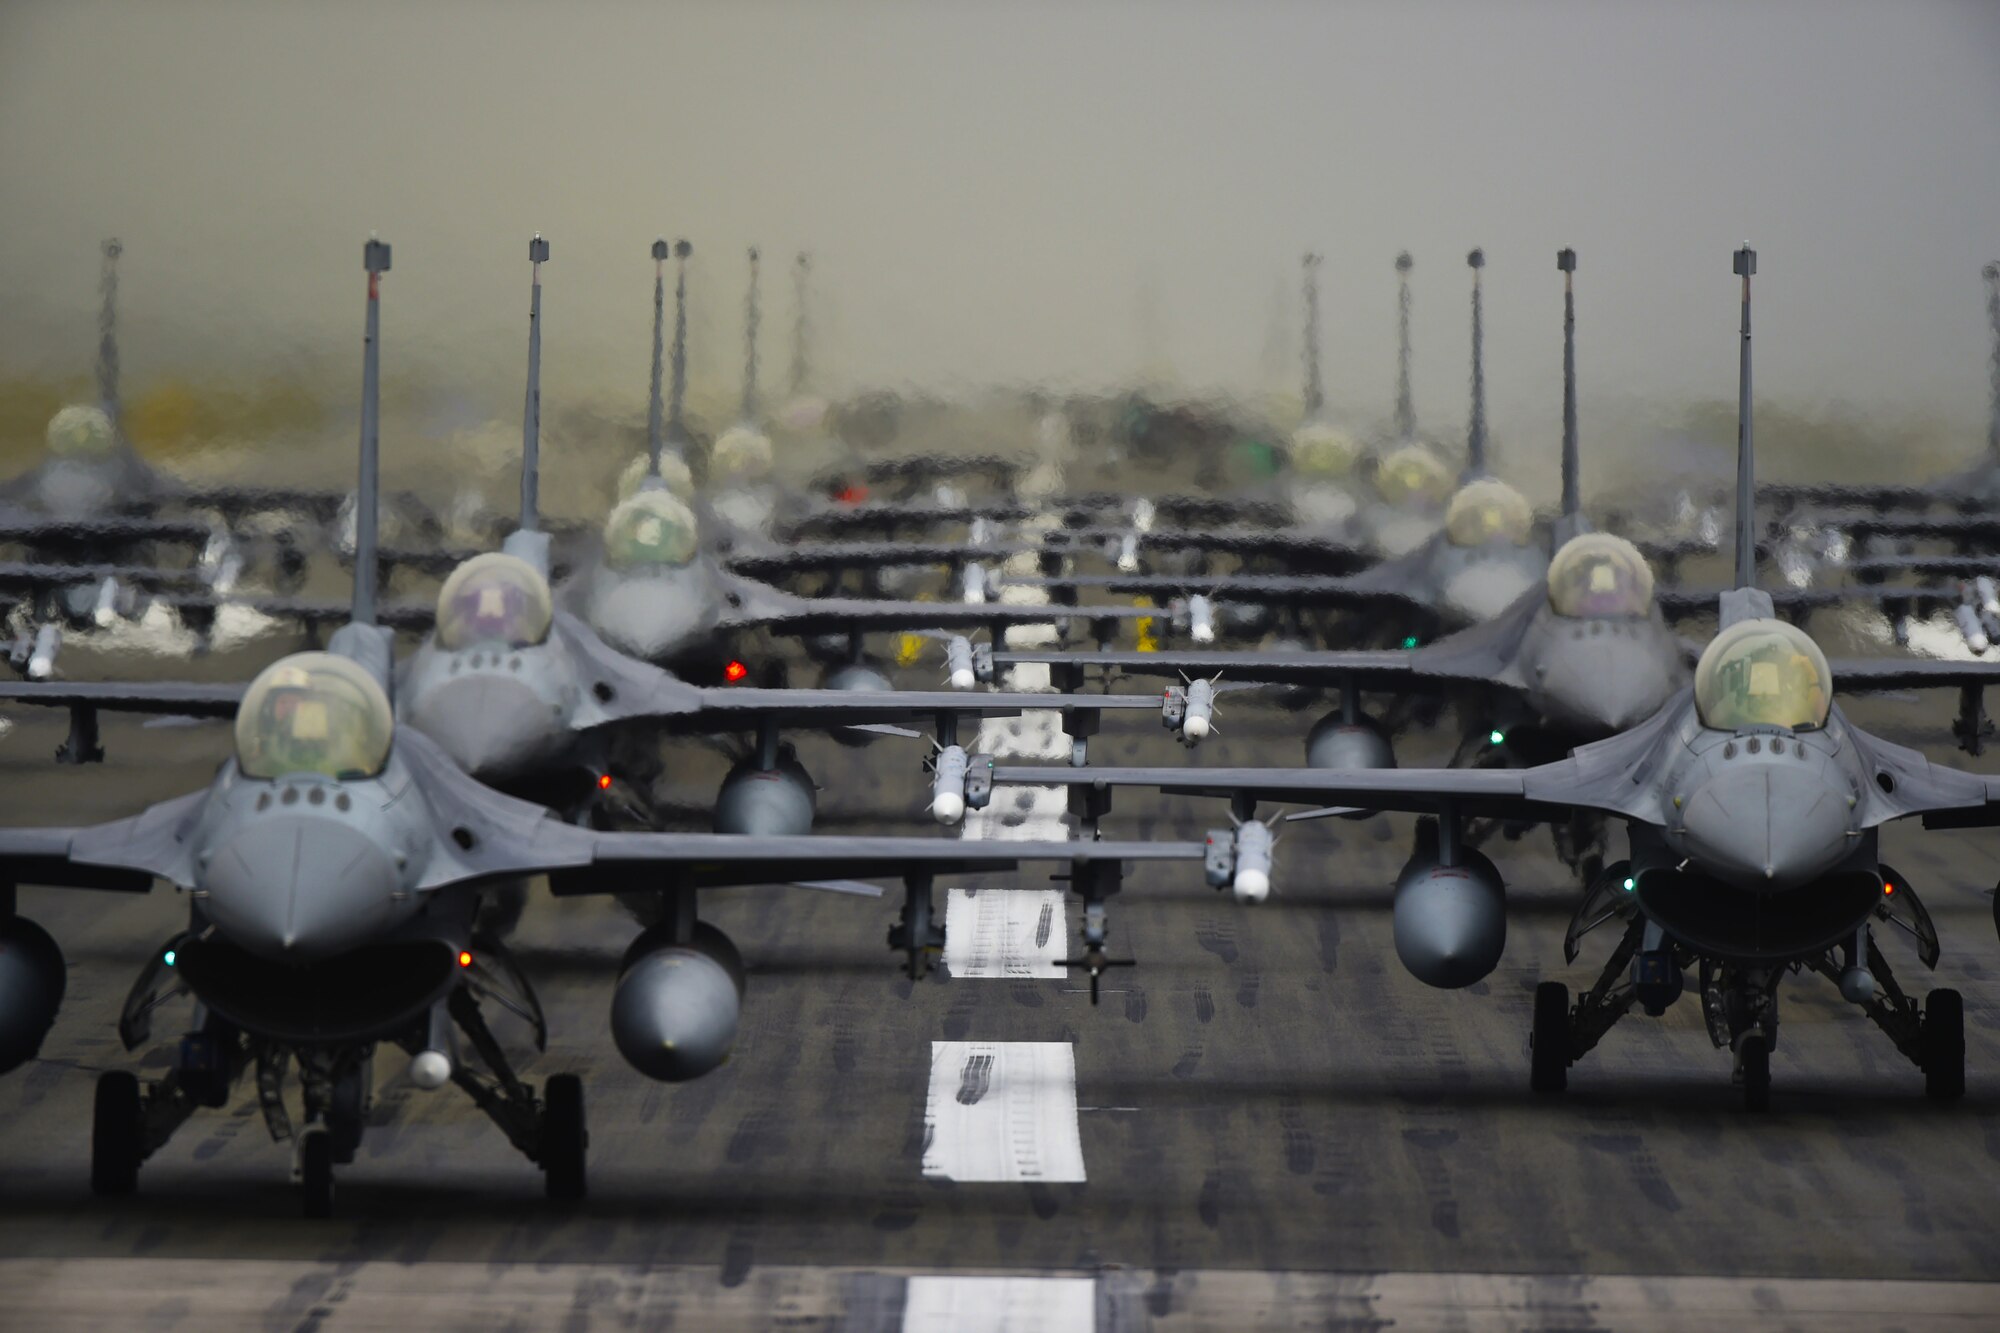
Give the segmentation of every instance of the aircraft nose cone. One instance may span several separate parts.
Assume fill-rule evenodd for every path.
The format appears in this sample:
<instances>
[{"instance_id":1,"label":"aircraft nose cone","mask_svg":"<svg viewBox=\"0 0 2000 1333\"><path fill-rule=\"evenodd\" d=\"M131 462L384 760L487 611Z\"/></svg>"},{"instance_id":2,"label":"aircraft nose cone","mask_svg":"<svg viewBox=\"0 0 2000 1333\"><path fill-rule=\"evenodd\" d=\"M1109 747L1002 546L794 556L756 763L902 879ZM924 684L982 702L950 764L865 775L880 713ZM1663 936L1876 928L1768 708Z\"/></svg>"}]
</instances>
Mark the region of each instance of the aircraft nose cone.
<instances>
[{"instance_id":1,"label":"aircraft nose cone","mask_svg":"<svg viewBox=\"0 0 2000 1333\"><path fill-rule=\"evenodd\" d=\"M666 579L628 578L601 585L592 599L590 622L601 637L623 651L652 662L672 660L692 650L709 636L715 618L711 607L705 612L693 590Z\"/></svg>"},{"instance_id":2,"label":"aircraft nose cone","mask_svg":"<svg viewBox=\"0 0 2000 1333\"><path fill-rule=\"evenodd\" d=\"M1788 771L1775 763L1752 764L1720 772L1703 783L1685 803L1682 838L1686 851L1708 872L1751 891L1773 891L1795 887L1824 874L1848 852L1846 801L1809 771Z\"/></svg>"},{"instance_id":3,"label":"aircraft nose cone","mask_svg":"<svg viewBox=\"0 0 2000 1333\"><path fill-rule=\"evenodd\" d=\"M406 721L432 739L465 771L485 782L502 781L528 771L557 751L566 734L560 710L519 679L479 670L426 686L405 699Z\"/></svg>"},{"instance_id":4,"label":"aircraft nose cone","mask_svg":"<svg viewBox=\"0 0 2000 1333\"><path fill-rule=\"evenodd\" d=\"M1628 638L1586 639L1553 645L1534 666L1541 707L1554 718L1595 738L1618 733L1653 715L1672 696L1677 684L1668 671L1642 643Z\"/></svg>"},{"instance_id":5,"label":"aircraft nose cone","mask_svg":"<svg viewBox=\"0 0 2000 1333\"><path fill-rule=\"evenodd\" d=\"M1493 619L1514 602L1538 580L1538 575L1525 567L1511 562L1480 560L1455 573L1447 580L1443 591L1446 604L1470 620L1481 622Z\"/></svg>"},{"instance_id":6,"label":"aircraft nose cone","mask_svg":"<svg viewBox=\"0 0 2000 1333\"><path fill-rule=\"evenodd\" d=\"M229 939L252 952L276 960L307 961L340 953L365 942L394 923L404 907L394 897L400 877L388 851L335 813L259 813L211 847L202 886L208 892L204 912Z\"/></svg>"}]
</instances>

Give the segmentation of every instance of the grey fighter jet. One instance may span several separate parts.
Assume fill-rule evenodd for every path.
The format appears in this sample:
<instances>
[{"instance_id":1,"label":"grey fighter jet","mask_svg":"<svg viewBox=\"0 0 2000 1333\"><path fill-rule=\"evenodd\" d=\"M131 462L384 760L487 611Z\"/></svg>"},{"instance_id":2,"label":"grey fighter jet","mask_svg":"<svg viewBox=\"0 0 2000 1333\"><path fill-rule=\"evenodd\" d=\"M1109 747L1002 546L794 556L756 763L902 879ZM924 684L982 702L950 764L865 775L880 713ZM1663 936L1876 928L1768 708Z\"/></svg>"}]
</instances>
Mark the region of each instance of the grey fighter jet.
<instances>
[{"instance_id":1,"label":"grey fighter jet","mask_svg":"<svg viewBox=\"0 0 2000 1333\"><path fill-rule=\"evenodd\" d=\"M1468 818L1556 821L1582 810L1626 824L1630 858L1606 868L1581 903L1565 943L1571 959L1583 934L1615 922L1622 936L1596 985L1574 998L1562 982L1544 982L1536 993L1531 1082L1537 1090L1561 1090L1568 1068L1634 1007L1658 1016L1680 996L1694 966L1710 1037L1733 1052L1747 1107L1765 1109L1778 1024L1777 986L1789 969L1824 974L1923 1071L1930 1096L1955 1099L1964 1089L1963 1007L1956 991L1937 989L1921 1004L1897 984L1876 937L1879 926L1910 937L1926 967L1938 958L1938 938L1910 882L1880 860L1877 830L1891 820L1921 815L1929 828L2000 824L2000 780L1941 766L1852 725L1832 699L1841 684L1955 685L1972 697L2000 676L1988 663L1885 662L1841 680L1806 633L1777 617L1770 597L1755 586L1750 353L1750 279L1756 258L1747 245L1734 258L1743 283L1736 588L1720 597L1721 631L1702 653L1691 683L1644 723L1553 763L1517 770L1292 771L1261 769L1000 769L997 782L1067 783L1086 789L1099 811L1121 784L1230 796L1243 816L1261 799L1315 804L1321 813L1404 809L1425 814L1415 853L1396 882L1395 946L1406 968L1431 986L1464 987L1491 972L1505 943L1505 895L1500 873L1462 838Z\"/></svg>"},{"instance_id":2,"label":"grey fighter jet","mask_svg":"<svg viewBox=\"0 0 2000 1333\"><path fill-rule=\"evenodd\" d=\"M456 1083L544 1173L550 1195L572 1199L584 1193L586 1135L581 1080L557 1074L537 1090L518 1078L485 1018L490 1006L525 1019L543 1044L547 1028L531 988L501 947L475 933L480 896L491 884L545 874L556 894L617 893L656 899L659 924L637 937L615 979L609 1022L622 1055L642 1074L669 1082L701 1076L727 1057L736 1029L745 976L733 944L697 915L699 890L736 884L785 883L873 894L854 879L903 879L905 911L891 938L916 975L941 942L930 899L936 874L985 872L1039 859L1066 863L1086 906L1086 944L1101 951L1104 901L1126 861L1214 859L1201 844L1023 843L865 837L764 838L592 832L478 785L422 734L393 723L389 634L374 622L373 579L356 581L352 620L324 651L291 656L264 670L245 694L236 716L235 752L209 787L104 825L0 830L0 1072L33 1059L55 1020L65 986L65 961L50 935L18 912L17 885L143 892L162 879L190 896L189 922L147 960L124 1008L118 1030L128 1050L143 1045L163 1004L192 995L195 1019L166 1075L144 1086L125 1069L99 1075L92 1128L92 1186L101 1195L130 1193L142 1162L200 1107L226 1105L237 1078L254 1067L258 1100L274 1138L292 1140L308 1216L331 1212L334 1165L352 1158L366 1123L374 1051L391 1044L410 1052L410 1078L421 1089ZM375 494L377 294L389 247L371 240L360 494ZM373 505L361 506L356 566L372 564ZM283 1084L296 1064L305 1122L295 1131Z\"/></svg>"},{"instance_id":3,"label":"grey fighter jet","mask_svg":"<svg viewBox=\"0 0 2000 1333\"><path fill-rule=\"evenodd\" d=\"M987 761L966 753L958 731L969 720L1042 708L1061 711L1072 735L1087 739L1105 711L1158 711L1159 697L1017 695L853 689L799 690L696 686L612 648L581 618L553 604L548 571L549 536L539 525L540 267L551 251L539 235L530 243L531 291L520 523L501 551L474 555L445 579L429 633L396 670L397 719L423 732L474 779L515 796L530 798L581 821L611 801L645 815L662 732L751 733L757 742L725 780L714 809L716 832L750 834L804 834L811 830L817 787L778 734L786 726L863 732L915 721L936 727L931 813L948 825L984 803ZM101 710L167 711L190 716L233 717L242 699L241 687L224 684L61 684L0 686L0 699L71 709L74 727L59 756L74 763L101 759L96 717ZM373 560L355 570L357 585L373 577ZM373 420L379 406L371 396L362 406ZM748 674L739 664L727 678Z\"/></svg>"}]
</instances>

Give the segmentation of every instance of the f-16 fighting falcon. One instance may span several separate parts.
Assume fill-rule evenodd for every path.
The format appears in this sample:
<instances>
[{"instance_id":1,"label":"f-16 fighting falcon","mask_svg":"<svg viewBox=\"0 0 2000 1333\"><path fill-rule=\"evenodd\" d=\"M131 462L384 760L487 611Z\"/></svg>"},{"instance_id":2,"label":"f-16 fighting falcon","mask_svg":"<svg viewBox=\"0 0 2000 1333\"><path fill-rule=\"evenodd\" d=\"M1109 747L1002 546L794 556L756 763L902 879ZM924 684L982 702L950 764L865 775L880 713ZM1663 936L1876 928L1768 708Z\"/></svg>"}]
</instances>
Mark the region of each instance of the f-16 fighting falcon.
<instances>
[{"instance_id":1,"label":"f-16 fighting falcon","mask_svg":"<svg viewBox=\"0 0 2000 1333\"><path fill-rule=\"evenodd\" d=\"M1482 316L1479 277L1485 263L1482 250L1468 256L1474 274L1472 399L1466 470L1443 512L1441 526L1432 521L1427 538L1358 573L1334 577L1315 574L1260 574L1066 575L1015 581L1069 591L1086 587L1188 600L1197 625L1209 621L1207 600L1221 594L1233 600L1300 609L1309 606L1385 611L1401 638L1430 639L1441 629L1491 620L1535 584L1546 571L1550 551L1535 538L1533 511L1520 492L1487 472ZM1322 535L1289 534L1232 536L1226 549L1282 555L1297 562L1353 557L1352 549L1328 543ZM1408 488L1399 481L1402 449L1382 458L1377 475L1383 483L1411 496L1424 489L1412 461Z\"/></svg>"},{"instance_id":2,"label":"f-16 fighting falcon","mask_svg":"<svg viewBox=\"0 0 2000 1333\"><path fill-rule=\"evenodd\" d=\"M582 821L610 799L645 816L662 732L749 732L756 743L726 778L715 803L716 832L769 835L810 832L818 788L778 733L784 726L865 732L914 721L935 724L932 815L947 825L985 804L990 761L968 755L958 732L963 722L1035 709L1056 709L1077 738L1094 735L1103 711L1159 711L1158 696L1053 696L851 689L806 690L695 686L610 646L582 619L554 605L549 578L549 536L539 525L540 267L549 257L548 241L538 236L529 244L532 276L520 524L501 550L470 557L444 580L430 632L396 671L397 720L421 731L474 779L510 794L532 799ZM99 710L165 711L194 716L234 717L245 694L229 683L0 685L0 698L72 709L73 734L59 756L75 763L101 758L95 716ZM375 421L376 342L370 341L363 414ZM953 642L954 672L968 685L965 647ZM374 578L373 560L355 569L357 583ZM394 618L406 626L421 618L407 608ZM724 677L739 680L748 669L735 663Z\"/></svg>"},{"instance_id":3,"label":"f-16 fighting falcon","mask_svg":"<svg viewBox=\"0 0 2000 1333\"><path fill-rule=\"evenodd\" d=\"M362 505L352 619L323 651L286 657L257 676L236 714L234 752L209 787L104 825L0 830L0 1072L33 1058L54 1021L65 989L65 961L50 935L18 912L18 884L144 892L160 879L189 894L189 921L145 961L118 1023L128 1050L147 1043L155 1013L177 997L192 995L195 1016L165 1075L144 1085L126 1069L99 1075L92 1130L91 1184L100 1195L130 1193L142 1162L200 1108L224 1106L238 1077L254 1068L259 1103L274 1139L292 1141L307 1215L331 1212L334 1165L352 1158L364 1131L374 1051L391 1044L410 1053L410 1080L424 1090L455 1082L544 1173L551 1196L572 1199L584 1193L586 1134L581 1080L559 1073L533 1089L516 1075L484 1017L490 1005L527 1020L541 1044L548 1034L532 989L498 944L475 933L482 892L497 882L545 874L556 894L617 893L655 898L657 924L634 940L614 983L609 1022L621 1054L646 1077L675 1081L701 1076L727 1057L736 1029L745 976L733 944L696 914L700 889L773 882L874 894L842 877L903 879L907 901L891 944L908 955L913 976L942 940L931 912L932 877L1048 860L1066 863L1102 940L1102 902L1127 860L1214 859L1202 844L993 842L864 837L763 838L592 832L478 785L422 734L393 722L389 633L374 622L374 506ZM376 494L378 289L390 249L372 240L364 252L369 284L360 495ZM286 1072L296 1066L304 1120L295 1130L285 1091Z\"/></svg>"},{"instance_id":4,"label":"f-16 fighting falcon","mask_svg":"<svg viewBox=\"0 0 2000 1333\"><path fill-rule=\"evenodd\" d=\"M1587 892L1566 936L1566 958L1593 929L1614 924L1621 936L1595 986L1573 997L1562 981L1544 981L1536 991L1531 1082L1538 1091L1563 1089L1569 1068L1635 1007L1658 1017L1681 996L1692 967L1711 1039L1732 1052L1747 1108L1765 1110L1770 1098L1770 1055L1778 1035L1778 986L1789 970L1823 974L1920 1068L1930 1097L1952 1099L1964 1092L1963 1006L1955 990L1936 989L1921 1003L1896 982L1876 935L1883 928L1908 937L1927 968L1938 959L1938 937L1910 881L1879 859L1878 830L1888 821L1921 815L1928 828L2000 824L2000 780L1945 767L1852 725L1832 698L1844 683L1876 687L1957 686L1971 705L1962 732L1984 730L1975 700L2000 674L1986 663L1886 661L1836 674L1813 639L1775 614L1772 599L1755 585L1749 285L1756 257L1747 245L1734 256L1743 291L1735 589L1720 595L1720 632L1701 653L1691 682L1648 720L1559 761L1518 770L999 769L996 782L1082 786L1095 813L1107 809L1110 788L1129 785L1229 796L1244 820L1260 799L1321 806L1297 818L1359 810L1406 810L1428 815L1395 890L1394 933L1398 955L1410 973L1434 987L1465 987L1491 972L1505 944L1506 897L1499 871L1464 839L1469 818L1559 822L1582 812L1625 822L1630 857L1606 868Z\"/></svg>"}]
</instances>

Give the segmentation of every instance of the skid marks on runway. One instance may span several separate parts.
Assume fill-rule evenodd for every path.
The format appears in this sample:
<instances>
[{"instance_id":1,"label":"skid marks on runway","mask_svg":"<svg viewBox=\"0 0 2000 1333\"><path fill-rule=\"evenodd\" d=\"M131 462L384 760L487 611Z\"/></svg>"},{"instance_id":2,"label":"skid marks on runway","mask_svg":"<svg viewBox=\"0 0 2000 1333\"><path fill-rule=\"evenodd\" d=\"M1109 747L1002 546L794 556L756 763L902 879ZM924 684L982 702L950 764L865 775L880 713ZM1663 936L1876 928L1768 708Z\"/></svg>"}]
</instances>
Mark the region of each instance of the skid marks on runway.
<instances>
[{"instance_id":1,"label":"skid marks on runway","mask_svg":"<svg viewBox=\"0 0 2000 1333\"><path fill-rule=\"evenodd\" d=\"M1077 1109L1075 1055L1068 1042L934 1042L926 1103L922 1174L929 1178L968 1182L1083 1182L1085 1177Z\"/></svg>"}]
</instances>

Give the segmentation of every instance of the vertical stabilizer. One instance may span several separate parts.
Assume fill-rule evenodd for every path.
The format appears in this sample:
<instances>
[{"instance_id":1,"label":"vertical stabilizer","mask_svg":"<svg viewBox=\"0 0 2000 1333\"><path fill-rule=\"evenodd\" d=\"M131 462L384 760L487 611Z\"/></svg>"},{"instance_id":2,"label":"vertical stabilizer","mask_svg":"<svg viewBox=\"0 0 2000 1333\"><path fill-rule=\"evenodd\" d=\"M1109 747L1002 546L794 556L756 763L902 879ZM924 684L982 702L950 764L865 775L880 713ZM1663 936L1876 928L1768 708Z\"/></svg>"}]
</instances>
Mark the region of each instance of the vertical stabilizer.
<instances>
[{"instance_id":1,"label":"vertical stabilizer","mask_svg":"<svg viewBox=\"0 0 2000 1333\"><path fill-rule=\"evenodd\" d=\"M1741 277L1741 306L1738 455L1736 507L1736 587L1755 588L1756 582L1752 356L1751 279L1756 271L1756 254L1747 241L1734 255L1733 271Z\"/></svg>"},{"instance_id":2,"label":"vertical stabilizer","mask_svg":"<svg viewBox=\"0 0 2000 1333\"><path fill-rule=\"evenodd\" d=\"M116 438L123 440L122 415L119 388L120 367L116 329L117 264L123 245L117 238L103 241L100 286L99 344L96 371L99 405L109 418Z\"/></svg>"},{"instance_id":3,"label":"vertical stabilizer","mask_svg":"<svg viewBox=\"0 0 2000 1333\"><path fill-rule=\"evenodd\" d=\"M664 299L664 262L670 253L668 242L658 238L651 246L651 253L656 262L653 333L649 391L648 436L648 477L659 478L663 436L662 384Z\"/></svg>"},{"instance_id":4,"label":"vertical stabilizer","mask_svg":"<svg viewBox=\"0 0 2000 1333\"><path fill-rule=\"evenodd\" d=\"M667 440L681 456L685 457L687 440L684 416L686 381L687 291L686 274L687 260L691 252L691 244L683 238L675 242L674 253L677 264L675 299L675 322L670 365L671 376L668 405Z\"/></svg>"},{"instance_id":5,"label":"vertical stabilizer","mask_svg":"<svg viewBox=\"0 0 2000 1333\"><path fill-rule=\"evenodd\" d=\"M541 332L540 317L541 294L540 265L550 257L549 243L537 232L530 243L531 295L527 382L524 407L520 529L531 533L539 527L539 433L541 400L540 377Z\"/></svg>"},{"instance_id":6,"label":"vertical stabilizer","mask_svg":"<svg viewBox=\"0 0 2000 1333\"><path fill-rule=\"evenodd\" d=\"M758 248L753 246L748 251L749 270L745 317L745 366L740 418L747 423L755 421L757 406L758 360L758 338L761 315L759 284L760 260Z\"/></svg>"},{"instance_id":7,"label":"vertical stabilizer","mask_svg":"<svg viewBox=\"0 0 2000 1333\"><path fill-rule=\"evenodd\" d=\"M1571 247L1558 251L1557 266L1564 276L1562 445L1561 460L1561 513L1572 520L1581 513L1575 355L1575 312L1573 277L1577 264L1576 252Z\"/></svg>"},{"instance_id":8,"label":"vertical stabilizer","mask_svg":"<svg viewBox=\"0 0 2000 1333\"><path fill-rule=\"evenodd\" d=\"M368 276L364 352L363 397L360 430L360 458L356 505L356 529L353 597L351 618L356 624L373 625L376 619L379 485L379 292L381 275L391 268L391 247L372 235L364 249L364 267Z\"/></svg>"},{"instance_id":9,"label":"vertical stabilizer","mask_svg":"<svg viewBox=\"0 0 2000 1333\"><path fill-rule=\"evenodd\" d=\"M1471 398L1467 442L1468 457L1467 475L1475 477L1486 473L1487 435L1485 392L1483 365L1483 293L1482 280L1485 261L1483 249L1476 248L1468 253L1467 261L1472 271L1471 323Z\"/></svg>"},{"instance_id":10,"label":"vertical stabilizer","mask_svg":"<svg viewBox=\"0 0 2000 1333\"><path fill-rule=\"evenodd\" d=\"M1318 274L1321 258L1319 254L1309 253L1303 257L1303 288L1305 315L1304 358L1305 377L1304 410L1307 420L1319 417L1324 407L1320 338L1321 334Z\"/></svg>"},{"instance_id":11,"label":"vertical stabilizer","mask_svg":"<svg viewBox=\"0 0 2000 1333\"><path fill-rule=\"evenodd\" d=\"M1397 256L1399 318L1398 386L1395 419L1396 437L1406 440L1415 437L1415 426L1411 380L1411 298L1409 275L1414 260L1406 250Z\"/></svg>"},{"instance_id":12,"label":"vertical stabilizer","mask_svg":"<svg viewBox=\"0 0 2000 1333\"><path fill-rule=\"evenodd\" d=\"M796 256L794 268L794 292L795 310L789 379L790 392L795 398L804 392L808 377L808 281L810 269L810 258L806 252L800 251Z\"/></svg>"},{"instance_id":13,"label":"vertical stabilizer","mask_svg":"<svg viewBox=\"0 0 2000 1333\"><path fill-rule=\"evenodd\" d=\"M2000 463L2000 263L1990 263L1982 270L1988 286L1988 311L1993 340L1989 371L1991 398L1991 411L1989 423L1989 455L1996 463Z\"/></svg>"}]
</instances>

